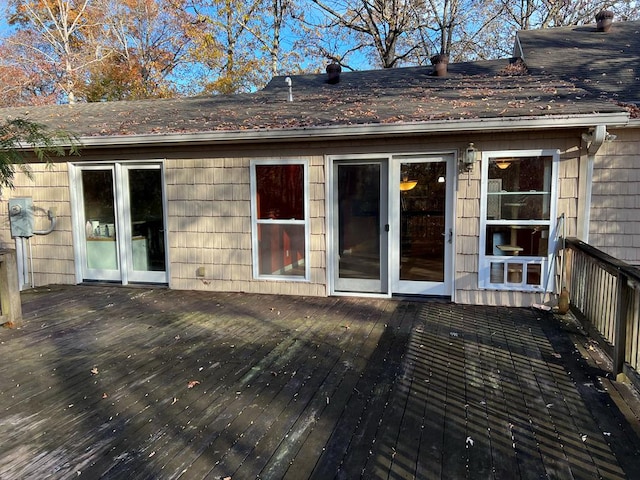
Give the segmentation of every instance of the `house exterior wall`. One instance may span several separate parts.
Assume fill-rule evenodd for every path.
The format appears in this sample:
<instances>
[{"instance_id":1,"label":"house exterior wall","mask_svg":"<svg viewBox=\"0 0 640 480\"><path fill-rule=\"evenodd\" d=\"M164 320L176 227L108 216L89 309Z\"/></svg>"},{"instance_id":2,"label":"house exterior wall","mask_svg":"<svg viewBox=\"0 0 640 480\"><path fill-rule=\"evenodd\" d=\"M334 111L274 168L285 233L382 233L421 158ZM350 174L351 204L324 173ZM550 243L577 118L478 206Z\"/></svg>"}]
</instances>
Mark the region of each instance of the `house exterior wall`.
<instances>
[{"instance_id":1,"label":"house exterior wall","mask_svg":"<svg viewBox=\"0 0 640 480\"><path fill-rule=\"evenodd\" d=\"M640 265L640 128L629 128L610 131L618 137L613 141L604 143L595 157L594 164L591 212L588 243L614 257L634 265Z\"/></svg>"},{"instance_id":2,"label":"house exterior wall","mask_svg":"<svg viewBox=\"0 0 640 480\"><path fill-rule=\"evenodd\" d=\"M322 156L303 156L295 155L296 159L307 160L309 164L309 183L308 190L310 233L310 281L254 280L252 269L252 252L249 163L254 157L211 159L184 159L167 161L165 174L168 211L169 249L169 261L171 268L170 287L178 289L235 291L322 296L327 294L325 267L324 190L324 160ZM197 277L196 270L204 266L205 277ZM277 160L278 156L268 156L272 160Z\"/></svg>"},{"instance_id":3,"label":"house exterior wall","mask_svg":"<svg viewBox=\"0 0 640 480\"><path fill-rule=\"evenodd\" d=\"M169 274L169 287L175 289L252 292L316 296L329 295L327 264L326 159L328 155L418 153L454 153L464 149L471 140L481 151L504 150L558 149L560 153L558 193L558 215L565 212L567 235L575 235L576 224L581 131L553 130L543 133L514 133L435 136L416 138L341 141L330 144L319 142L209 147L104 150L99 152L84 151L78 162L164 159L164 176L166 190ZM305 160L308 164L310 276L309 281L253 280L250 203L250 161L260 159ZM6 202L10 197L33 196L36 207L55 208L59 225L51 235L32 237L36 285L76 282L73 244L69 176L65 157L50 170L40 165L33 165L33 182L20 173L16 177L16 190L4 190L1 198L6 208L1 212L0 239L2 246L12 248L14 243L10 236ZM479 251L481 170L477 163L471 173L458 173L455 197L455 290L453 298L457 303L526 306L540 302L540 294L505 291L482 290L478 288L478 257ZM204 278L196 273L201 266L204 271Z\"/></svg>"},{"instance_id":4,"label":"house exterior wall","mask_svg":"<svg viewBox=\"0 0 640 480\"><path fill-rule=\"evenodd\" d=\"M478 288L478 261L479 255L481 169L478 163L470 173L460 173L457 196L458 201L456 224L456 288L454 299L457 303L491 305L528 306L542 301L542 294L516 291L503 291ZM501 134L472 140L481 151L546 149L559 150L557 215L565 214L566 230L568 236L575 236L577 227L578 181L581 151L580 142L580 132L556 130L545 132L534 132L524 135L509 135Z\"/></svg>"},{"instance_id":5,"label":"house exterior wall","mask_svg":"<svg viewBox=\"0 0 640 480\"><path fill-rule=\"evenodd\" d=\"M66 163L58 163L48 167L43 164L31 164L30 169L33 180L23 173L17 173L14 180L15 190L3 189L0 198L3 208L0 218L0 244L2 248L16 249L16 243L11 237L7 201L12 198L23 197L32 197L34 206L55 212L56 218L56 229L48 235L36 235L30 238L32 260L36 285L59 284L75 284L75 268L72 231L72 221L68 172ZM35 211L35 230L45 230L50 224L43 211Z\"/></svg>"}]
</instances>

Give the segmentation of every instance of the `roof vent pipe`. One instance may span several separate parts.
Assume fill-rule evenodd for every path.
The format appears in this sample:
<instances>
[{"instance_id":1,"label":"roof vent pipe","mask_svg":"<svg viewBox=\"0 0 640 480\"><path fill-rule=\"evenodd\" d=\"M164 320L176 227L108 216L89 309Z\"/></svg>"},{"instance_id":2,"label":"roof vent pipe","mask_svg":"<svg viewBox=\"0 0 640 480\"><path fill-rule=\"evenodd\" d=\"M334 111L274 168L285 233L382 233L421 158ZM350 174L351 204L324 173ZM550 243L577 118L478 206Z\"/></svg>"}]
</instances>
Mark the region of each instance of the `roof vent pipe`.
<instances>
[{"instance_id":1,"label":"roof vent pipe","mask_svg":"<svg viewBox=\"0 0 640 480\"><path fill-rule=\"evenodd\" d=\"M614 14L612 11L606 10L602 10L595 15L596 22L596 30L599 32L608 32L610 29L613 22Z\"/></svg>"},{"instance_id":2,"label":"roof vent pipe","mask_svg":"<svg viewBox=\"0 0 640 480\"><path fill-rule=\"evenodd\" d=\"M341 67L339 64L334 61L326 67L326 71L328 75L327 83L331 84L335 84L339 83L340 79Z\"/></svg>"},{"instance_id":3,"label":"roof vent pipe","mask_svg":"<svg viewBox=\"0 0 640 480\"><path fill-rule=\"evenodd\" d=\"M449 61L449 56L446 54L438 54L431 57L430 60L433 66L434 66L434 70L433 75L441 77L447 76L448 65Z\"/></svg>"},{"instance_id":4,"label":"roof vent pipe","mask_svg":"<svg viewBox=\"0 0 640 480\"><path fill-rule=\"evenodd\" d=\"M286 77L285 80L285 82L288 87L288 102L292 102L293 101L292 88L292 81L290 77Z\"/></svg>"}]
</instances>

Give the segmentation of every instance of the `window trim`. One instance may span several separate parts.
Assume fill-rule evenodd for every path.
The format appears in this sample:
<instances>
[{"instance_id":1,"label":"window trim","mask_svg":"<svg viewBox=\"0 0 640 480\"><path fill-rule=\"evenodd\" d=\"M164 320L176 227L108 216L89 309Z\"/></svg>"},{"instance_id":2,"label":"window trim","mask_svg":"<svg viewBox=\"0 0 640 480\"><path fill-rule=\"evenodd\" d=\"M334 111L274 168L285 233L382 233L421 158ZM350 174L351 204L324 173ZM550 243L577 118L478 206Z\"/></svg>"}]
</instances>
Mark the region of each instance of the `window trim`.
<instances>
[{"instance_id":1,"label":"window trim","mask_svg":"<svg viewBox=\"0 0 640 480\"><path fill-rule=\"evenodd\" d=\"M308 160L300 159L255 159L250 161L250 186L252 253L252 265L253 279L260 280L299 282L310 282L310 264L309 260L310 250L310 234L309 203ZM257 185L256 167L267 165L303 165L303 195L304 220L258 219ZM258 225L304 225L304 276L272 275L260 274L258 231Z\"/></svg>"},{"instance_id":2,"label":"window trim","mask_svg":"<svg viewBox=\"0 0 640 480\"><path fill-rule=\"evenodd\" d=\"M486 151L482 153L481 168L481 186L478 275L478 287L482 289L532 292L541 292L553 288L553 253L556 247L557 230L558 186L558 177L560 154L558 149L534 149L532 150L506 150ZM488 175L490 159L497 157L551 157L551 175L549 215L549 220L520 220L513 222L506 220L487 220L488 186ZM549 234L548 245L547 257L533 256L498 256L486 254L486 237L487 227L493 225L508 225L515 222L519 225L543 226L548 227ZM513 259L518 259L523 265L523 282L510 282L505 277L505 282L501 284L491 283L491 263L515 263ZM528 265L541 265L540 285L534 285L526 284Z\"/></svg>"}]
</instances>

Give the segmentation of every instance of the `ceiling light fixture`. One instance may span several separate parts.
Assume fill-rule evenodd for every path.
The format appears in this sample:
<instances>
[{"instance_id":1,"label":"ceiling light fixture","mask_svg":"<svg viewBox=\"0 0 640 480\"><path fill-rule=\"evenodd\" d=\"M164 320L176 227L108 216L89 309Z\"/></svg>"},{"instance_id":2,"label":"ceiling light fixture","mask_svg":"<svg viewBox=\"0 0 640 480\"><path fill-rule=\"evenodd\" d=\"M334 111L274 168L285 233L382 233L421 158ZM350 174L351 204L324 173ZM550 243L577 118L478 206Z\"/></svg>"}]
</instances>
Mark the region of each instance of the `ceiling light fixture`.
<instances>
[{"instance_id":1,"label":"ceiling light fixture","mask_svg":"<svg viewBox=\"0 0 640 480\"><path fill-rule=\"evenodd\" d=\"M503 159L498 159L494 160L495 165L500 169L503 170L508 169L512 162L512 159L508 158L501 158Z\"/></svg>"},{"instance_id":2,"label":"ceiling light fixture","mask_svg":"<svg viewBox=\"0 0 640 480\"><path fill-rule=\"evenodd\" d=\"M408 176L407 175L403 175L400 184L400 190L403 191L408 191L414 189L418 182L417 180L408 180Z\"/></svg>"}]
</instances>

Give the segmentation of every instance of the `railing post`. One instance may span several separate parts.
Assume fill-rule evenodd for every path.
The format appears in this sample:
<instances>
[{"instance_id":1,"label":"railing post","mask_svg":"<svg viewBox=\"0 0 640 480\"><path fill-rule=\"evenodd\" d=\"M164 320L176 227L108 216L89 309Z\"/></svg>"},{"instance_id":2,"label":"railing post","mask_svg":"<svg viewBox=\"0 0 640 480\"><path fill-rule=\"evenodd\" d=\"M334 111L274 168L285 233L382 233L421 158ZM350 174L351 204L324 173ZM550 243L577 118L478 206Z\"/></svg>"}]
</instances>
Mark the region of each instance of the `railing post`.
<instances>
[{"instance_id":1,"label":"railing post","mask_svg":"<svg viewBox=\"0 0 640 480\"><path fill-rule=\"evenodd\" d=\"M613 364L613 375L617 380L623 373L623 368L625 360L626 350L626 339L629 298L630 290L628 284L628 277L618 269L617 280L617 299L615 323L613 356L612 360Z\"/></svg>"},{"instance_id":2,"label":"railing post","mask_svg":"<svg viewBox=\"0 0 640 480\"><path fill-rule=\"evenodd\" d=\"M16 256L15 251L11 250L0 250L0 307L2 315L0 317L0 324L12 328L18 326L22 319L21 300L18 282Z\"/></svg>"}]
</instances>

